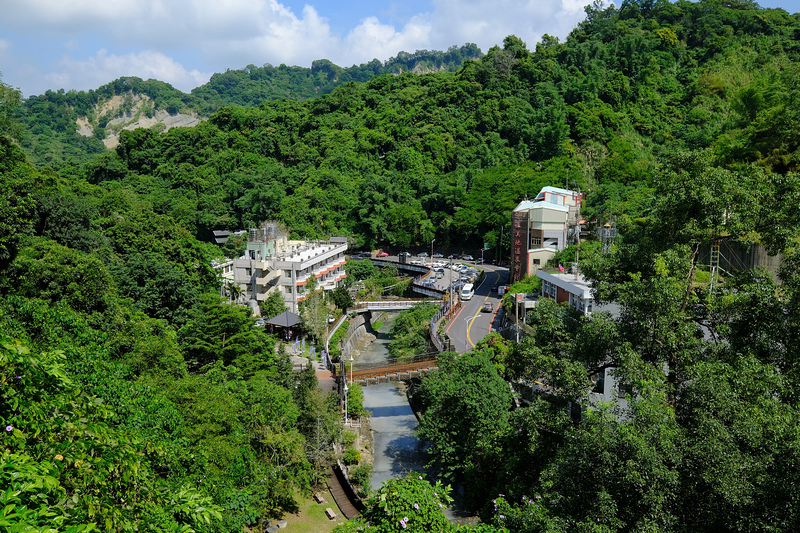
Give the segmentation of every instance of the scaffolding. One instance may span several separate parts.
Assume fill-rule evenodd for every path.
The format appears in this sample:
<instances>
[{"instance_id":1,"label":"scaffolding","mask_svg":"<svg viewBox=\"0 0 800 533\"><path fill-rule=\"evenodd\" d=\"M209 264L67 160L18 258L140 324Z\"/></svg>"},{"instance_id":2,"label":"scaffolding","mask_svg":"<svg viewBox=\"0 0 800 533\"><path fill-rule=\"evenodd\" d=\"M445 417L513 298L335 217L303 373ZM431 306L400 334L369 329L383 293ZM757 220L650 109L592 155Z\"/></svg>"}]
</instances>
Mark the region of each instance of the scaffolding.
<instances>
[{"instance_id":1,"label":"scaffolding","mask_svg":"<svg viewBox=\"0 0 800 533\"><path fill-rule=\"evenodd\" d=\"M709 262L710 264L710 279L709 288L710 292L713 292L719 282L720 258L720 239L715 239L711 245Z\"/></svg>"}]
</instances>

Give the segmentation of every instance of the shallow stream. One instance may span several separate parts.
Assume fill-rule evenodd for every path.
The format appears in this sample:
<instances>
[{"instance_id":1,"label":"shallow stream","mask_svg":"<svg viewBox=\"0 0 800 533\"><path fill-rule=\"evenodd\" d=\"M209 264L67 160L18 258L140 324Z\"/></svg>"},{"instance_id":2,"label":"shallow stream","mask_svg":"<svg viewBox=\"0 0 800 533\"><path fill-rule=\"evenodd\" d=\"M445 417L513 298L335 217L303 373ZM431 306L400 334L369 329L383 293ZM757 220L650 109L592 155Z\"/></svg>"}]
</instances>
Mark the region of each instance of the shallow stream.
<instances>
[{"instance_id":1,"label":"shallow stream","mask_svg":"<svg viewBox=\"0 0 800 533\"><path fill-rule=\"evenodd\" d=\"M371 480L371 486L373 490L379 489L384 482L390 479L404 476L409 472L426 472L428 480L435 483L435 477L425 466L428 461L428 456L423 446L414 433L417 420L409 404L404 383L395 381L363 387L364 395L364 407L371 412L370 422L374 440L373 474ZM375 363L385 361L389 358L388 345L391 339L388 333L396 317L396 313L387 313L380 330L375 332L376 339L362 349L360 354L354 354L355 361L365 363ZM457 495L453 494L457 501L446 513L449 519L461 518L467 515L459 508Z\"/></svg>"}]
</instances>

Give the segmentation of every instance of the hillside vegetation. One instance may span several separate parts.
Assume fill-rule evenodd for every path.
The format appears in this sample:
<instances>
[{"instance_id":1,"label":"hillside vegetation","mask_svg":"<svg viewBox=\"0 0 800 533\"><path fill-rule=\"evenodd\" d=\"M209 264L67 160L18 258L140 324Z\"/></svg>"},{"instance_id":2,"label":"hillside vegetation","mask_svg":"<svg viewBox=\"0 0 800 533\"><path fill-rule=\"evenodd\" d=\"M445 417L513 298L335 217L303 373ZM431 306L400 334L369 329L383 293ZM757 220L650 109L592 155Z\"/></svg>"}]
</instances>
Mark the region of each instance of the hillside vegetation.
<instances>
[{"instance_id":1,"label":"hillside vegetation","mask_svg":"<svg viewBox=\"0 0 800 533\"><path fill-rule=\"evenodd\" d=\"M607 253L582 253L581 269L593 282L599 302L617 302L621 315L582 317L545 302L527 317L532 334L518 345L492 336L467 358L444 354L434 375L418 390L424 411L419 431L444 479L463 482L466 504L486 521L480 532L791 531L799 527L800 327L800 116L800 16L746 2L697 2L624 2L620 8L593 5L565 43L547 35L530 46L514 36L453 72L395 73L348 81L317 97L275 100L257 95L258 80L289 69L256 68L218 76L241 89L236 103L183 94L160 82L125 78L90 93L55 92L21 102L13 89L0 83L0 418L0 487L0 528L43 531L240 531L266 517L287 516L324 476L342 429L335 398L320 394L313 371L294 375L288 358L244 309L224 302L212 263L223 252L209 243L210 231L279 219L295 237L349 236L355 249L439 246L473 250L486 241L503 257L509 256L511 208L544 185L564 185L587 192L582 212L587 221L615 221L621 235ZM378 530L447 528L438 507L450 497L418 476L391 484L371 503L363 521ZM778 283L761 271L730 272L715 288L699 282L700 250L722 239L760 245L783 257ZM194 111L209 118L192 127L121 130L118 147L108 150L101 142L119 111L103 107L116 97L131 116ZM612 368L628 397L628 408L582 407L600 372ZM513 411L506 381L545 383L549 394L531 396L529 406ZM313 75L339 84L346 74L319 62ZM80 116L94 126L92 137L76 135Z\"/></svg>"},{"instance_id":2,"label":"hillside vegetation","mask_svg":"<svg viewBox=\"0 0 800 533\"><path fill-rule=\"evenodd\" d=\"M116 146L119 130L153 126L159 132L171 127L194 125L199 117L207 117L217 109L226 105L258 106L265 102L287 99L302 100L330 93L336 86L353 81L365 81L380 74L451 72L459 69L465 60L479 58L482 54L475 44L468 44L461 47L451 47L446 52L421 50L414 53L403 52L384 62L376 60L365 64L343 68L323 59L315 61L311 68L267 65L257 67L253 65L213 75L210 81L186 94L159 80L143 80L133 77L120 78L96 90L80 91L49 90L43 95L31 96L25 100L17 117L26 127L23 145L34 162L55 166L83 162L103 149Z\"/></svg>"}]
</instances>

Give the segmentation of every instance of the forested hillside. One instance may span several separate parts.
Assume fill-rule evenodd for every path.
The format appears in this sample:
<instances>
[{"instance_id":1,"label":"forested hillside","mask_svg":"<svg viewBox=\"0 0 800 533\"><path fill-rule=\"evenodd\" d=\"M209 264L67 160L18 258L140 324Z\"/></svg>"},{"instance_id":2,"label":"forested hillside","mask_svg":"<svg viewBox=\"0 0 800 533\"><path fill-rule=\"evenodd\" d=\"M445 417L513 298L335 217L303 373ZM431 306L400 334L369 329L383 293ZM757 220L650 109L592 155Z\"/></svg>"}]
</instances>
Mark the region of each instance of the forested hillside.
<instances>
[{"instance_id":1,"label":"forested hillside","mask_svg":"<svg viewBox=\"0 0 800 533\"><path fill-rule=\"evenodd\" d=\"M466 60L480 59L481 52L475 44L468 44L461 47L452 46L446 52L422 50L412 53L402 52L384 62L375 59L368 63L342 68L325 59L315 60L310 68L265 65L261 67L250 65L242 69L231 70L213 75L208 83L191 91L192 96L202 100L201 110L208 115L223 105L230 104L259 107L262 103L277 100L304 100L330 93L335 87L351 82L365 82L373 77L386 74L444 72L458 71Z\"/></svg>"},{"instance_id":2,"label":"forested hillside","mask_svg":"<svg viewBox=\"0 0 800 533\"><path fill-rule=\"evenodd\" d=\"M615 221L622 235L606 255L586 254L581 269L593 280L599 301L617 301L622 315L584 318L545 304L529 317L534 333L519 346L492 338L471 358L442 357L441 370L419 392L426 409L419 431L445 476L464 483L469 504L499 531L792 531L800 526L798 383L800 163L800 16L743 2L626 2L619 8L595 5L563 44L550 36L528 44L513 36L455 72L385 74L340 85L329 94L302 100L261 100L242 70L217 79L242 87L241 104L222 107L194 128L123 130L118 148L105 151L97 137L56 145L41 136L73 135L76 117L96 113L97 93L52 93L21 103L11 87L0 85L0 367L2 434L0 525L69 531L240 531L260 518L292 511L320 475L340 431L337 407L316 388L313 371L295 377L272 337L254 325L248 311L222 302L211 263L221 251L208 243L210 231L278 219L297 237L349 236L355 248L383 247L395 250L429 245L476 248L486 241L508 254L510 209L546 184L578 187L588 194L582 212L588 220ZM714 291L701 281L699 250L720 238L763 245L784 257L778 285L762 272L728 273ZM597 371L614 367L631 400L628 410L565 408L584 401ZM156 104L180 111L202 96L184 95L159 82L123 79L97 92L145 94ZM505 380L546 382L552 392L513 412ZM313 76L340 76L331 65L318 63ZM259 78L275 74L267 67L252 70Z\"/></svg>"},{"instance_id":3,"label":"forested hillside","mask_svg":"<svg viewBox=\"0 0 800 533\"><path fill-rule=\"evenodd\" d=\"M131 122L140 115L151 118L161 111L171 115L186 114L207 117L219 108L228 105L258 106L265 102L280 100L303 100L330 93L335 87L353 81L365 81L377 75L407 72L454 72L467 60L480 58L481 53L475 44L468 44L460 47L451 47L446 52L421 50L414 53L402 52L384 62L374 60L369 63L343 68L323 59L315 61L310 68L282 65L275 67L269 64L259 67L253 65L213 75L210 81L186 94L161 81L127 77L118 79L95 90L79 91L49 90L45 94L29 96L18 110L17 117L25 127L21 145L37 164L59 167L65 164L80 164L104 150L102 142ZM121 122L114 127L108 127L111 121Z\"/></svg>"}]
</instances>

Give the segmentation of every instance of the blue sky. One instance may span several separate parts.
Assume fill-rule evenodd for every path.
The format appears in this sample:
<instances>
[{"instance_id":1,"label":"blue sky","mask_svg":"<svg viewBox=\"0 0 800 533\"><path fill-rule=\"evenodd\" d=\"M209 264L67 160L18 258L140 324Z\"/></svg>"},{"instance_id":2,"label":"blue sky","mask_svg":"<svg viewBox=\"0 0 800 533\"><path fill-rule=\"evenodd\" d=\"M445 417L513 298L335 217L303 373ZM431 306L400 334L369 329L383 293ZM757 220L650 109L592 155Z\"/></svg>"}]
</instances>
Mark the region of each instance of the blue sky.
<instances>
[{"instance_id":1,"label":"blue sky","mask_svg":"<svg viewBox=\"0 0 800 533\"><path fill-rule=\"evenodd\" d=\"M308 67L314 59L326 58L341 66L388 59L400 51L413 52L419 49L443 50L454 44L476 43L484 52L508 35L518 35L532 50L545 32L563 39L584 17L583 7L591 0L414 0L400 1L268 0L0 0L0 70L3 82L21 89L24 97L41 94L48 89L92 90L122 76L159 79L187 92L209 80L211 74L245 66L283 63ZM758 2L762 7L780 7L791 13L800 12L800 0L765 0Z\"/></svg>"}]
</instances>

